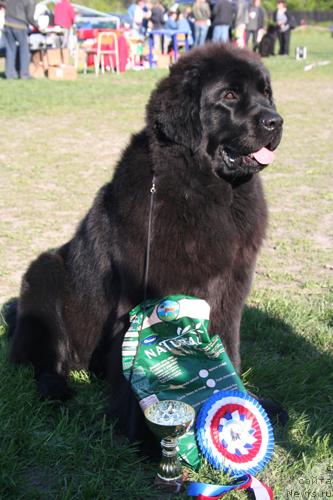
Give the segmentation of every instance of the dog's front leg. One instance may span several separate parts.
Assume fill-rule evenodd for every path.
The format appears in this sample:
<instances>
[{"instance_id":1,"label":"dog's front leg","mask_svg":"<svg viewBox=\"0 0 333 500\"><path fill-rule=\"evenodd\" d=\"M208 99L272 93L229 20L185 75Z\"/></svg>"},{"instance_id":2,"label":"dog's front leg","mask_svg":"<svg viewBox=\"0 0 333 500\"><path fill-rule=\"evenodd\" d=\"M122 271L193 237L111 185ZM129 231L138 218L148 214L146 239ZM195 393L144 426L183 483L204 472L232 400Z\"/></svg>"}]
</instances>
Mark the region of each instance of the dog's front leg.
<instances>
[{"instance_id":1,"label":"dog's front leg","mask_svg":"<svg viewBox=\"0 0 333 500\"><path fill-rule=\"evenodd\" d=\"M20 298L18 304L17 322L12 341L10 356L12 361L18 363L32 363L39 393L42 398L64 401L72 396L72 391L67 384L66 380L69 369L69 344L62 315L65 280L65 271L62 257L57 253L46 252L40 255L31 265L23 278Z\"/></svg>"}]
</instances>

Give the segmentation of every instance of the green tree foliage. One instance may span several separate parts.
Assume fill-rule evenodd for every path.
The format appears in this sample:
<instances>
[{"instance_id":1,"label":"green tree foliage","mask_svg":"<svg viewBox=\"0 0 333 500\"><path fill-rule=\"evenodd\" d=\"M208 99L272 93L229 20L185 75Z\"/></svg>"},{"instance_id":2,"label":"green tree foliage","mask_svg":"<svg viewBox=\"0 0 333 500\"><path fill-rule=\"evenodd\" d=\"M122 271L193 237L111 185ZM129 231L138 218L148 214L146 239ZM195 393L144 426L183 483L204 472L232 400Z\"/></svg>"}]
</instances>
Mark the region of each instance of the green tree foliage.
<instances>
[{"instance_id":1,"label":"green tree foliage","mask_svg":"<svg viewBox=\"0 0 333 500\"><path fill-rule=\"evenodd\" d=\"M333 9L333 0L287 0L287 5L290 10L308 11L323 10L328 10ZM263 5L266 9L271 11L276 9L276 0L263 0Z\"/></svg>"},{"instance_id":2,"label":"green tree foliage","mask_svg":"<svg viewBox=\"0 0 333 500\"><path fill-rule=\"evenodd\" d=\"M99 10L106 12L125 12L128 6L133 0L74 0L78 3ZM287 0L288 8L291 10L309 11L320 10L328 10L333 9L333 0ZM262 0L262 3L265 8L270 11L274 11L276 7L276 0ZM163 0L162 3L166 5L170 5L174 3L174 0Z\"/></svg>"},{"instance_id":3,"label":"green tree foliage","mask_svg":"<svg viewBox=\"0 0 333 500\"><path fill-rule=\"evenodd\" d=\"M83 5L106 12L125 12L128 6L133 0L71 0ZM333 9L333 0L287 0L288 7L290 10L311 11L318 10L328 10ZM262 0L262 4L267 10L272 11L276 9L276 0ZM174 4L174 0L162 0L162 4L169 5Z\"/></svg>"},{"instance_id":4,"label":"green tree foliage","mask_svg":"<svg viewBox=\"0 0 333 500\"><path fill-rule=\"evenodd\" d=\"M93 9L99 10L106 13L115 12L125 12L129 3L132 3L131 0L127 1L123 0L70 0L74 3L80 4Z\"/></svg>"}]
</instances>

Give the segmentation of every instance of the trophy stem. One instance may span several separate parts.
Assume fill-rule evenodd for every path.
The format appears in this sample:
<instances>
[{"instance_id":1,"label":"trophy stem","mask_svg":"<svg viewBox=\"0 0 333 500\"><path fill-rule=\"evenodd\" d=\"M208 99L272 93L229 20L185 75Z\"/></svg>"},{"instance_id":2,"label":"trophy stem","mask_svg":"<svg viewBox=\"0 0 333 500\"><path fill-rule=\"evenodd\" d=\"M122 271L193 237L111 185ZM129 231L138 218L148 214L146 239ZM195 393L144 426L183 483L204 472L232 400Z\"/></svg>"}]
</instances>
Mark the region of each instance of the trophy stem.
<instances>
[{"instance_id":1,"label":"trophy stem","mask_svg":"<svg viewBox=\"0 0 333 500\"><path fill-rule=\"evenodd\" d=\"M161 439L162 457L154 484L158 487L173 493L177 493L181 491L183 486L182 467L178 455L178 437L184 435L193 424L195 416L195 410L189 405L180 401L174 400L159 401L147 407L144 411L148 424L153 433Z\"/></svg>"},{"instance_id":2,"label":"trophy stem","mask_svg":"<svg viewBox=\"0 0 333 500\"><path fill-rule=\"evenodd\" d=\"M177 455L178 447L178 442L176 438L168 437L161 440L162 452L162 457L157 476L164 482L169 482L175 481L180 479L182 475L182 469L180 461Z\"/></svg>"}]
</instances>

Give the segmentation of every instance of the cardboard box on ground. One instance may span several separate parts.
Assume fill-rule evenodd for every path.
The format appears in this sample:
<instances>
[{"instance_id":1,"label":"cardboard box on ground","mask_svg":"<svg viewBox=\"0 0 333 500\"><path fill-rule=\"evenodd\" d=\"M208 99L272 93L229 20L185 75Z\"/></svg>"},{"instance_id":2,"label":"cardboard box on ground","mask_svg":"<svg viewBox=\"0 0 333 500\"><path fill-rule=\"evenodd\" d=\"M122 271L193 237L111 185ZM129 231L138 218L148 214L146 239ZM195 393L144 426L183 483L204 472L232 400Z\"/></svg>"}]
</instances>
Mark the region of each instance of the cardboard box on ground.
<instances>
[{"instance_id":1,"label":"cardboard box on ground","mask_svg":"<svg viewBox=\"0 0 333 500\"><path fill-rule=\"evenodd\" d=\"M59 48L53 48L51 49L47 49L46 53L48 64L48 66L59 66L63 64L68 65L69 63L69 50L66 48L61 49Z\"/></svg>"},{"instance_id":2,"label":"cardboard box on ground","mask_svg":"<svg viewBox=\"0 0 333 500\"><path fill-rule=\"evenodd\" d=\"M32 61L29 68L30 74L33 78L43 78L46 76L52 80L75 80L77 77L77 73L75 67L70 64L69 50L67 49L53 48L55 49L39 50L32 52Z\"/></svg>"},{"instance_id":3,"label":"cardboard box on ground","mask_svg":"<svg viewBox=\"0 0 333 500\"><path fill-rule=\"evenodd\" d=\"M40 64L30 63L29 68L29 73L32 78L38 79L45 78L45 69L43 65L44 64Z\"/></svg>"},{"instance_id":4,"label":"cardboard box on ground","mask_svg":"<svg viewBox=\"0 0 333 500\"><path fill-rule=\"evenodd\" d=\"M75 67L71 65L63 65L59 66L50 66L48 69L48 78L51 80L76 80L77 78L77 73Z\"/></svg>"},{"instance_id":5,"label":"cardboard box on ground","mask_svg":"<svg viewBox=\"0 0 333 500\"><path fill-rule=\"evenodd\" d=\"M46 56L45 51L37 50L38 51L33 51L31 57L31 62L29 66L29 72L31 77L39 79L41 78L45 78L45 72L48 68L48 64Z\"/></svg>"}]
</instances>

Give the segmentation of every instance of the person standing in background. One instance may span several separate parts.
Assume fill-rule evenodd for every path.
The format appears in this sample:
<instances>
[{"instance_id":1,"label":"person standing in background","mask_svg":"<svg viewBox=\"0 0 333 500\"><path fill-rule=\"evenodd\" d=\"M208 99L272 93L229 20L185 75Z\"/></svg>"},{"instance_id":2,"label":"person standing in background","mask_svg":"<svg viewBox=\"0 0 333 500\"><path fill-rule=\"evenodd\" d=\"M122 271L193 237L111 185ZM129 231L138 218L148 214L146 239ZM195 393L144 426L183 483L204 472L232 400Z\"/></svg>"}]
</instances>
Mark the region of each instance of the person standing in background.
<instances>
[{"instance_id":1,"label":"person standing in background","mask_svg":"<svg viewBox=\"0 0 333 500\"><path fill-rule=\"evenodd\" d=\"M131 27L138 35L142 35L143 31L143 27L142 26L145 13L144 10L145 3L144 0L136 0L134 7L132 10L132 17L133 15Z\"/></svg>"},{"instance_id":2,"label":"person standing in background","mask_svg":"<svg viewBox=\"0 0 333 500\"><path fill-rule=\"evenodd\" d=\"M211 11L208 2L205 0L196 0L193 6L193 14L195 21L195 39L194 44L195 46L204 45L206 40L208 31L210 24Z\"/></svg>"},{"instance_id":3,"label":"person standing in background","mask_svg":"<svg viewBox=\"0 0 333 500\"><path fill-rule=\"evenodd\" d=\"M194 41L195 37L195 19L193 15L193 11L191 6L187 5L184 9L183 12L184 16L187 20L189 24L191 31L192 40ZM209 20L209 25L210 23L210 18Z\"/></svg>"},{"instance_id":4,"label":"person standing in background","mask_svg":"<svg viewBox=\"0 0 333 500\"><path fill-rule=\"evenodd\" d=\"M174 31L178 30L178 14L177 10L169 10L168 15L168 17L165 24L165 29L167 30Z\"/></svg>"},{"instance_id":5,"label":"person standing in background","mask_svg":"<svg viewBox=\"0 0 333 500\"><path fill-rule=\"evenodd\" d=\"M60 0L55 4L54 11L54 23L64 29L64 34L62 42L62 48L68 47L69 38L70 36L70 32L74 23L75 17L75 13L74 9L69 0Z\"/></svg>"},{"instance_id":6,"label":"person standing in background","mask_svg":"<svg viewBox=\"0 0 333 500\"><path fill-rule=\"evenodd\" d=\"M193 46L193 42L192 31L188 18L186 17L186 13L185 9L180 9L178 15L177 24L178 28L177 29L182 33L187 35L187 40L190 47Z\"/></svg>"},{"instance_id":7,"label":"person standing in background","mask_svg":"<svg viewBox=\"0 0 333 500\"><path fill-rule=\"evenodd\" d=\"M265 12L261 5L261 0L253 0L253 4L249 7L248 14L248 22L246 28L246 47L249 43L251 37L252 39L252 47L255 52L262 37L259 39L259 33L263 33L263 29L265 24Z\"/></svg>"},{"instance_id":8,"label":"person standing in background","mask_svg":"<svg viewBox=\"0 0 333 500\"><path fill-rule=\"evenodd\" d=\"M36 26L36 22L34 18L35 4L34 0L9 0L6 4L4 35L4 41L6 50L5 71L6 79L17 79L19 75L22 80L30 78L29 73L30 53L28 39L28 32L29 24ZM16 62L19 62L18 67ZM17 61L17 54L19 58Z\"/></svg>"},{"instance_id":9,"label":"person standing in background","mask_svg":"<svg viewBox=\"0 0 333 500\"><path fill-rule=\"evenodd\" d=\"M256 44L256 49L257 49L266 31L266 13L265 9L261 6L261 0L255 0L255 4L258 8L258 18L259 16L258 23L258 30Z\"/></svg>"},{"instance_id":10,"label":"person standing in background","mask_svg":"<svg viewBox=\"0 0 333 500\"><path fill-rule=\"evenodd\" d=\"M277 9L274 14L273 19L276 24L278 31L278 36L280 48L279 51L279 55L289 55L290 37L291 29L294 29L294 24L288 11L285 1L277 1Z\"/></svg>"},{"instance_id":11,"label":"person standing in background","mask_svg":"<svg viewBox=\"0 0 333 500\"><path fill-rule=\"evenodd\" d=\"M146 0L143 7L144 16L142 22L142 32L145 37L146 34L148 29L149 23L150 18L151 20L151 10L152 4L150 0Z\"/></svg>"},{"instance_id":12,"label":"person standing in background","mask_svg":"<svg viewBox=\"0 0 333 500\"><path fill-rule=\"evenodd\" d=\"M236 39L237 46L241 48L245 48L246 27L248 24L249 19L248 16L248 0L238 0L235 25Z\"/></svg>"},{"instance_id":13,"label":"person standing in background","mask_svg":"<svg viewBox=\"0 0 333 500\"><path fill-rule=\"evenodd\" d=\"M4 27L5 19L5 15L6 1L4 0L0 0L0 36L1 38L1 33Z\"/></svg>"},{"instance_id":14,"label":"person standing in background","mask_svg":"<svg viewBox=\"0 0 333 500\"><path fill-rule=\"evenodd\" d=\"M233 21L233 6L231 0L217 0L214 7L213 12L213 32L212 41L215 42L225 42L225 43L229 41L229 30L232 25Z\"/></svg>"},{"instance_id":15,"label":"person standing in background","mask_svg":"<svg viewBox=\"0 0 333 500\"><path fill-rule=\"evenodd\" d=\"M151 16L148 22L149 28L153 30L162 30L164 27L164 19L165 11L163 6L159 0L153 0L151 8ZM160 44L160 48L162 53L164 53L164 36L158 36L154 35L154 47L157 47L158 44Z\"/></svg>"},{"instance_id":16,"label":"person standing in background","mask_svg":"<svg viewBox=\"0 0 333 500\"><path fill-rule=\"evenodd\" d=\"M164 23L164 18L165 10L163 6L160 2L159 0L155 0L152 2L150 22L152 29L157 30L163 29Z\"/></svg>"}]
</instances>

